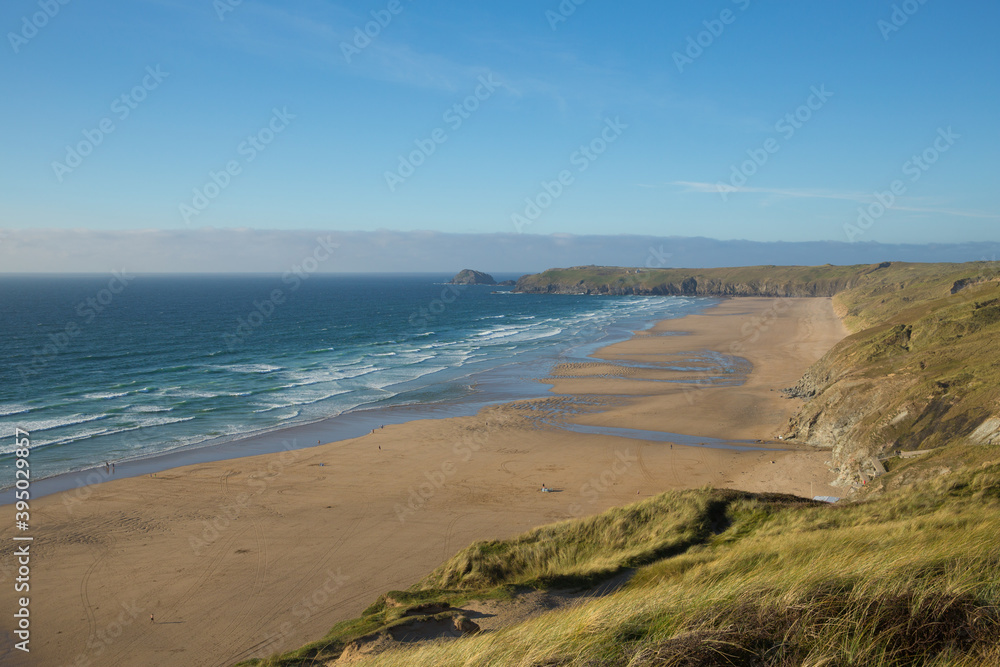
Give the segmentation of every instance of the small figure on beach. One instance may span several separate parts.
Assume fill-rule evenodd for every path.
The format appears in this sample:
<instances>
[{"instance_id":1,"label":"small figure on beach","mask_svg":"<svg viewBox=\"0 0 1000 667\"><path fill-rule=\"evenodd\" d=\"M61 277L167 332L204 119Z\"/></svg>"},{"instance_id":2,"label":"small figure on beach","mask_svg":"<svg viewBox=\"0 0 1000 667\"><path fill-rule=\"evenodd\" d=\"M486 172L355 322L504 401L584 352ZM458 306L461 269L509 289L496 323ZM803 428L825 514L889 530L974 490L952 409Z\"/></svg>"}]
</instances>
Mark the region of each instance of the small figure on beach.
<instances>
[{"instance_id":1,"label":"small figure on beach","mask_svg":"<svg viewBox=\"0 0 1000 667\"><path fill-rule=\"evenodd\" d=\"M115 465L113 462L111 465L111 471L113 475L115 471Z\"/></svg>"},{"instance_id":2,"label":"small figure on beach","mask_svg":"<svg viewBox=\"0 0 1000 667\"><path fill-rule=\"evenodd\" d=\"M150 617L150 622L152 623L156 622L154 620L154 616L151 612Z\"/></svg>"}]
</instances>

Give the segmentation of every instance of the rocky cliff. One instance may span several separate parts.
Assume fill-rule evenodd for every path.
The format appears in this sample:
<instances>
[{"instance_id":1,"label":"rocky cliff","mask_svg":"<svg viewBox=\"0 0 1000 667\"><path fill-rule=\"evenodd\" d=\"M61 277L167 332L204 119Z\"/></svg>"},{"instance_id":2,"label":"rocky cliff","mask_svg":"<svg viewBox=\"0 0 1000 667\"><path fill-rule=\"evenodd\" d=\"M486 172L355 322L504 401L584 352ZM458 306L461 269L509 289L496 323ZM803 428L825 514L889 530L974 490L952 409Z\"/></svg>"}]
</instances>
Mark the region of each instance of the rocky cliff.
<instances>
[{"instance_id":1,"label":"rocky cliff","mask_svg":"<svg viewBox=\"0 0 1000 667\"><path fill-rule=\"evenodd\" d=\"M450 284L471 285L498 285L497 281L489 274L469 269L464 269L457 274L450 282Z\"/></svg>"},{"instance_id":2,"label":"rocky cliff","mask_svg":"<svg viewBox=\"0 0 1000 667\"><path fill-rule=\"evenodd\" d=\"M981 445L1000 444L1000 335L1000 282L970 279L968 287L953 294L950 276L936 281L916 280L895 285L892 290L848 291L835 299L845 313L854 311L858 330L817 362L787 394L807 401L788 425L785 438L832 449L832 460L839 484L850 487L862 483L862 475L874 467L871 458L884 458L898 452L933 449L952 444ZM871 327L861 321L884 309L889 315Z\"/></svg>"},{"instance_id":3,"label":"rocky cliff","mask_svg":"<svg viewBox=\"0 0 1000 667\"><path fill-rule=\"evenodd\" d=\"M829 297L854 286L866 272L877 269L869 266L849 267L780 267L770 266L699 270L677 269L638 269L590 266L548 270L542 273L525 276L517 281L515 291L527 293L617 295L735 296L780 297Z\"/></svg>"}]
</instances>

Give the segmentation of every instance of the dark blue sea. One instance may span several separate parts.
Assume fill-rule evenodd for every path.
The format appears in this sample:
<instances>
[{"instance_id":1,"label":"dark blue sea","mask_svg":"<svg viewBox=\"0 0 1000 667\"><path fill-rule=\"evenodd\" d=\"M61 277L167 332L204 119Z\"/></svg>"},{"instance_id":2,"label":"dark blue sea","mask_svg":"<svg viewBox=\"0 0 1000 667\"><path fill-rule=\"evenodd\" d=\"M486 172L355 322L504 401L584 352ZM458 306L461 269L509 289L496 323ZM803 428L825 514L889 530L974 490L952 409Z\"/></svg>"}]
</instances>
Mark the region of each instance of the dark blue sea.
<instances>
[{"instance_id":1,"label":"dark blue sea","mask_svg":"<svg viewBox=\"0 0 1000 667\"><path fill-rule=\"evenodd\" d=\"M106 461L130 461L184 448L205 447L356 412L410 405L472 405L492 399L486 377L505 377L508 387L495 398L537 394L546 388L538 382L555 363L583 358L600 345L623 339L661 319L677 317L706 308L712 300L669 297L608 297L512 294L509 288L447 286L445 275L163 276L9 276L0 278L0 336L3 358L0 382L0 465L10 465L16 426L31 432L33 478L90 468Z\"/></svg>"}]
</instances>

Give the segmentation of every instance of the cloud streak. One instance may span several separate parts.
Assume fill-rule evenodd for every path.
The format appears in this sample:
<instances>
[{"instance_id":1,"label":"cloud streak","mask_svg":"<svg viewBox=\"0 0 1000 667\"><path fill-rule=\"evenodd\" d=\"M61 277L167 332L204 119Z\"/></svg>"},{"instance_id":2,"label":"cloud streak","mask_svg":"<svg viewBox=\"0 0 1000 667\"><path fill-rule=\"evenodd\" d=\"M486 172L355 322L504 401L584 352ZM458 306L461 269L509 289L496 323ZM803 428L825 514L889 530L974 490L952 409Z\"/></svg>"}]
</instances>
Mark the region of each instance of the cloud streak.
<instances>
[{"instance_id":1,"label":"cloud streak","mask_svg":"<svg viewBox=\"0 0 1000 667\"><path fill-rule=\"evenodd\" d=\"M860 204L869 204L876 201L874 194L854 192L839 192L817 189L771 188L743 186L737 187L726 184L684 181L673 181L664 185L682 188L683 192L718 195L723 192L727 194L741 193L767 195L792 199L823 199L851 201ZM941 208L892 205L891 210L984 219L1000 219L1000 214L977 211ZM640 187L654 188L660 186L640 184Z\"/></svg>"}]
</instances>

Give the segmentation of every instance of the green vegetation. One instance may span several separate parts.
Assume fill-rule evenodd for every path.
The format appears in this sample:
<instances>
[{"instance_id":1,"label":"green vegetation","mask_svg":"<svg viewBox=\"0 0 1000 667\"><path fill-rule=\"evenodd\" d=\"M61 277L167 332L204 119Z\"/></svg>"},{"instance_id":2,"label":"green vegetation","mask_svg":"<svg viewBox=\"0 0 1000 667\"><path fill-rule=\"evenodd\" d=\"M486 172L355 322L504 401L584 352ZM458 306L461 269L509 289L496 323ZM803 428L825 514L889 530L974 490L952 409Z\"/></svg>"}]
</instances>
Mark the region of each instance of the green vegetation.
<instances>
[{"instance_id":1,"label":"green vegetation","mask_svg":"<svg viewBox=\"0 0 1000 667\"><path fill-rule=\"evenodd\" d=\"M887 262L875 265L801 267L797 266L762 266L712 269L655 269L589 266L555 269L523 277L518 281L516 291L528 292L580 294L624 294L714 296L833 296L850 291L851 295L843 303L849 308L848 321L850 326L860 326L885 319L902 303L889 296L884 309L877 302L904 286L910 290L906 298L914 301L940 294L942 287L948 292L959 281L975 282L997 277L996 263L978 262L963 264L920 264Z\"/></svg>"},{"instance_id":2,"label":"green vegetation","mask_svg":"<svg viewBox=\"0 0 1000 667\"><path fill-rule=\"evenodd\" d=\"M809 370L790 394L810 399L791 422L788 435L812 444L831 448L843 482L858 484L866 461L898 451L926 450L950 444L1000 442L1000 356L996 352L1000 338L1000 284L988 264L901 266L895 273L869 277L864 284L838 294L834 300L856 333L843 341ZM928 475L945 468L926 465ZM916 469L903 482L919 478Z\"/></svg>"},{"instance_id":3,"label":"green vegetation","mask_svg":"<svg viewBox=\"0 0 1000 667\"><path fill-rule=\"evenodd\" d=\"M616 269L595 267L555 270L521 279L526 291L559 292L831 296L853 333L816 364L790 393L808 400L788 428L800 440L830 447L845 485L860 479L866 459L897 450L931 450L919 456L885 460L887 472L854 496L855 502L826 505L792 497L712 489L673 492L593 517L543 526L511 540L472 543L408 591L383 595L360 618L337 624L325 638L291 653L248 664L276 667L328 664L352 641L416 620L446 620L460 614L459 606L473 599L508 599L528 589L583 589L630 572L629 582L610 596L585 599L572 608L546 612L496 632L398 646L378 655L355 655L351 664L390 666L486 665L545 666L719 666L1000 666L1000 372L1000 291L995 264L917 265L896 263L859 267L758 267L701 271Z\"/></svg>"},{"instance_id":4,"label":"green vegetation","mask_svg":"<svg viewBox=\"0 0 1000 667\"><path fill-rule=\"evenodd\" d=\"M995 538L1000 530L1000 453L993 447L963 453L976 468L847 506L824 505L784 496L766 496L708 489L670 493L594 517L547 526L506 542L476 543L456 556L408 593L388 596L409 605L449 602L455 607L471 597L509 595L516 586L582 576L587 584L631 566L637 569L628 584L610 596L588 599L574 608L546 613L498 632L401 648L353 662L357 665L411 666L470 665L871 665L1000 665L1000 547ZM359 619L338 625L323 641L259 664L273 666L321 664L336 657L348 640L400 621L408 607L387 607L384 596ZM433 588L443 583L458 589Z\"/></svg>"},{"instance_id":5,"label":"green vegetation","mask_svg":"<svg viewBox=\"0 0 1000 667\"><path fill-rule=\"evenodd\" d=\"M828 266L818 267L787 267L765 266L698 270L684 269L637 269L591 266L549 270L542 273L521 277L515 291L553 293L729 296L831 296L854 285L861 275L876 268L865 266Z\"/></svg>"}]
</instances>

